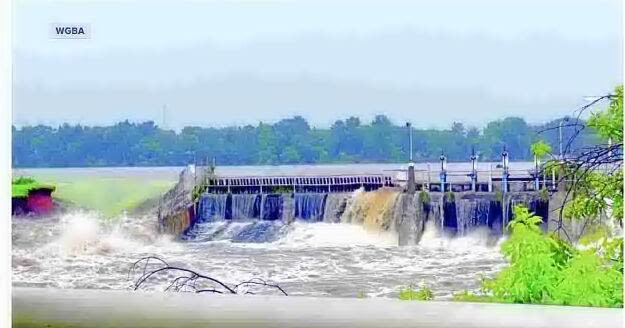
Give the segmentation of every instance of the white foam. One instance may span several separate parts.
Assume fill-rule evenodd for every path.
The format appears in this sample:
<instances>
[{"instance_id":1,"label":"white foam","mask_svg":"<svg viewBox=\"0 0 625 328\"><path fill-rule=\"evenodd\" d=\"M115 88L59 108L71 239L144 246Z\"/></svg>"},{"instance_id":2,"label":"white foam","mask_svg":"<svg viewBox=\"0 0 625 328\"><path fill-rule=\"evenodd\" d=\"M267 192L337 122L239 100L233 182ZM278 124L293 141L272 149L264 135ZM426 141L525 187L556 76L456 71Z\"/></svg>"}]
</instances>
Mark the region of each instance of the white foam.
<instances>
[{"instance_id":1,"label":"white foam","mask_svg":"<svg viewBox=\"0 0 625 328\"><path fill-rule=\"evenodd\" d=\"M147 224L146 218L133 218L126 215L108 221L103 219L97 212L85 211L74 211L63 215L60 219L61 228L60 237L47 247L58 248L62 256L77 256L81 254L103 254L123 252L130 250L137 251L145 248L147 252L153 247L164 247L179 248L179 244L173 241L171 236L157 234L155 230Z\"/></svg>"},{"instance_id":2,"label":"white foam","mask_svg":"<svg viewBox=\"0 0 625 328\"><path fill-rule=\"evenodd\" d=\"M455 237L444 235L434 222L430 221L426 223L424 232L418 246L426 248L440 248L462 250L489 249L493 247L493 245L489 245L490 233L488 228L479 228L474 230L463 236L459 236ZM497 245L499 245L503 239L503 237L498 240Z\"/></svg>"},{"instance_id":3,"label":"white foam","mask_svg":"<svg viewBox=\"0 0 625 328\"><path fill-rule=\"evenodd\" d=\"M361 225L342 223L313 223L293 222L289 231L284 237L273 243L275 245L291 247L341 247L364 246L370 245L379 246L396 246L398 242L396 234L388 232L373 232L367 230Z\"/></svg>"},{"instance_id":4,"label":"white foam","mask_svg":"<svg viewBox=\"0 0 625 328\"><path fill-rule=\"evenodd\" d=\"M96 212L75 211L61 217L62 231L59 240L62 251L66 255L76 255L85 251L97 243L100 231L99 222Z\"/></svg>"}]
</instances>

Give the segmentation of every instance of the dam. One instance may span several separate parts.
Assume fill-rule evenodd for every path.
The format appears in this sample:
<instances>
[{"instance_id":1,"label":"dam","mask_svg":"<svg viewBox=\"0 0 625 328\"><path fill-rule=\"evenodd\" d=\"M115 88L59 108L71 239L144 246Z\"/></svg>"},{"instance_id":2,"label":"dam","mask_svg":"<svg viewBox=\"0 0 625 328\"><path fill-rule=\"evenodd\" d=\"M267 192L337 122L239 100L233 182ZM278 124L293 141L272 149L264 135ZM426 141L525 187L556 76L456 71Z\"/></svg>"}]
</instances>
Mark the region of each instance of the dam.
<instances>
[{"instance_id":1,"label":"dam","mask_svg":"<svg viewBox=\"0 0 625 328\"><path fill-rule=\"evenodd\" d=\"M512 207L521 203L543 218L543 229L549 229L549 217L555 205L550 206L550 195L557 193L555 171L549 176L527 162L511 168L505 160L502 165L493 163L456 163L449 165L443 159L439 165L429 164L363 172L311 172L306 171L295 174L266 174L262 171L245 174L219 174L209 167L188 166L181 174L179 183L160 200L158 214L160 232L172 234L182 239L203 241L226 239L238 242L266 242L278 239L292 221L360 224L369 230L391 232L397 235L399 245L412 245L418 243L428 223L450 236L463 236L477 229L487 229L492 236L502 236L512 216Z\"/></svg>"}]
</instances>

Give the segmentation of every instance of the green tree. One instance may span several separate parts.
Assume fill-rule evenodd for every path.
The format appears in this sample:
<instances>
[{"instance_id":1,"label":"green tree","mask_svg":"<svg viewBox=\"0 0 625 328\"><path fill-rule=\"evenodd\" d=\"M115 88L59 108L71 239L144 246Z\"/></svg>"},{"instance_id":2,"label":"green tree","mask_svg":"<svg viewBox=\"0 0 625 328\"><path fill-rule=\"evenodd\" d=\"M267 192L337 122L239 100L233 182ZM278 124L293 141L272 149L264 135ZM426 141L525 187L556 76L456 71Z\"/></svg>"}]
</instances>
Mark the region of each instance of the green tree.
<instances>
[{"instance_id":1,"label":"green tree","mask_svg":"<svg viewBox=\"0 0 625 328\"><path fill-rule=\"evenodd\" d=\"M484 279L482 283L482 291L478 294L466 292L455 295L455 300L466 301L482 301L516 303L571 305L584 306L623 307L623 262L622 237L606 239L601 243L584 250L579 250L555 235L545 235L539 227L542 218L535 216L522 206L515 206L514 211L514 220L509 223L510 237L502 243L501 250L509 264L492 279Z\"/></svg>"}]
</instances>

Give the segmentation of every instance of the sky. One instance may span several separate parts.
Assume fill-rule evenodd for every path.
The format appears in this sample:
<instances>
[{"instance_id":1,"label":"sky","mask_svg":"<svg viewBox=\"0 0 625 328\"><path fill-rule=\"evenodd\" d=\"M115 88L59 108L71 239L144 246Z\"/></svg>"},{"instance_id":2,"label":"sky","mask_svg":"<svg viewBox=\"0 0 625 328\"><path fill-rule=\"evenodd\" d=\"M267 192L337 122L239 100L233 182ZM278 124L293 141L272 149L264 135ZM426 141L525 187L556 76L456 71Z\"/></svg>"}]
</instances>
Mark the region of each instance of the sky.
<instances>
[{"instance_id":1,"label":"sky","mask_svg":"<svg viewBox=\"0 0 625 328\"><path fill-rule=\"evenodd\" d=\"M514 115L536 123L567 115L586 102L585 97L606 94L623 79L622 2L605 0L499 1L260 1L61 1L25 0L13 3L13 119L15 125L77 123L89 125L106 125L127 119L133 121L152 120L166 128L179 129L188 125L217 127L271 122L301 114L315 127L328 127L336 120L356 115L366 122L383 113L399 124L408 121L421 128L447 128L454 122L479 127L492 120ZM48 32L52 23L85 23L92 29L89 40L53 40Z\"/></svg>"}]
</instances>

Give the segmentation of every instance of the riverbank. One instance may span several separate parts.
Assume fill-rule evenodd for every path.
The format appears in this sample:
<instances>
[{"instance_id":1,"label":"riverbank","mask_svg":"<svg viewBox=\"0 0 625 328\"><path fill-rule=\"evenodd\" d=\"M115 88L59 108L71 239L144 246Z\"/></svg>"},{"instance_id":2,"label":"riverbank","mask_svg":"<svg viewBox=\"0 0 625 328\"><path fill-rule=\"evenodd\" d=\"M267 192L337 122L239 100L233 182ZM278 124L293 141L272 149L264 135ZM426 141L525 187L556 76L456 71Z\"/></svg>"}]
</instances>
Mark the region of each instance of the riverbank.
<instances>
[{"instance_id":1,"label":"riverbank","mask_svg":"<svg viewBox=\"0 0 625 328\"><path fill-rule=\"evenodd\" d=\"M53 183L57 187L54 196L57 201L73 205L73 207L96 211L108 218L119 216L125 211L131 210L147 201L160 195L169 189L176 182L177 174L174 170L167 168L124 168L120 169L112 168L80 169L73 168L67 169L14 169L13 175L28 175L44 183Z\"/></svg>"}]
</instances>

